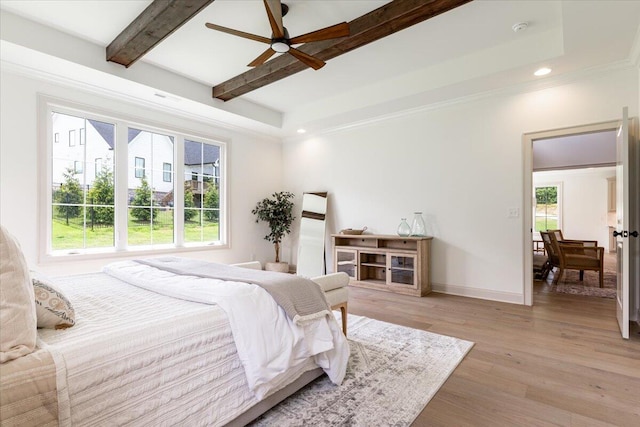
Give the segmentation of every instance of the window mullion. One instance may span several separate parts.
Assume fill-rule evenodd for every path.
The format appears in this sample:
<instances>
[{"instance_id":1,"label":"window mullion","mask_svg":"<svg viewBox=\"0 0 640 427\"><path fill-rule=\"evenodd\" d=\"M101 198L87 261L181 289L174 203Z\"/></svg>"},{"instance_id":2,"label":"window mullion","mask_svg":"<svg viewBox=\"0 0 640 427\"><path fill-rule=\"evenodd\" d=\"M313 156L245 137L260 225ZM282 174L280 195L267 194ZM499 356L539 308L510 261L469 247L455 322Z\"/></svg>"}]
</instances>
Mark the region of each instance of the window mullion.
<instances>
[{"instance_id":1,"label":"window mullion","mask_svg":"<svg viewBox=\"0 0 640 427\"><path fill-rule=\"evenodd\" d=\"M175 225L174 230L174 240L177 247L181 247L184 246L184 176L184 137L181 135L175 135L174 163L173 180L174 196L174 221Z\"/></svg>"},{"instance_id":2,"label":"window mullion","mask_svg":"<svg viewBox=\"0 0 640 427\"><path fill-rule=\"evenodd\" d=\"M115 246L117 251L123 251L127 249L128 226L128 127L126 122L118 121L116 123L114 179L115 185Z\"/></svg>"}]
</instances>

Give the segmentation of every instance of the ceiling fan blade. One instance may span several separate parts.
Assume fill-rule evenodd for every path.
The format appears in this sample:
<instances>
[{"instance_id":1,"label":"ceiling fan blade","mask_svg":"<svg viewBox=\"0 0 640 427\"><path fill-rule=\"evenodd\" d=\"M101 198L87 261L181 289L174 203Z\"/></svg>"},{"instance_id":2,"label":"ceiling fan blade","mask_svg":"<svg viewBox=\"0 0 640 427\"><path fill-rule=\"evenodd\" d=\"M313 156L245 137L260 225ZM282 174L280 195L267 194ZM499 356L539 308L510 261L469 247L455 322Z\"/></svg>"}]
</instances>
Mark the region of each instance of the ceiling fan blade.
<instances>
[{"instance_id":1,"label":"ceiling fan blade","mask_svg":"<svg viewBox=\"0 0 640 427\"><path fill-rule=\"evenodd\" d=\"M265 62L272 56L276 53L274 50L270 48L269 48L250 63L247 65L251 67L255 67L261 65Z\"/></svg>"},{"instance_id":2,"label":"ceiling fan blade","mask_svg":"<svg viewBox=\"0 0 640 427\"><path fill-rule=\"evenodd\" d=\"M233 35L260 42L268 44L271 44L271 39L257 35L225 27L220 26L215 24L207 23L206 22L205 26L213 30L219 31Z\"/></svg>"},{"instance_id":3,"label":"ceiling fan blade","mask_svg":"<svg viewBox=\"0 0 640 427\"><path fill-rule=\"evenodd\" d=\"M282 6L280 0L263 0L267 13L274 38L282 38L285 36L283 24L282 19Z\"/></svg>"},{"instance_id":4,"label":"ceiling fan blade","mask_svg":"<svg viewBox=\"0 0 640 427\"><path fill-rule=\"evenodd\" d=\"M290 54L302 62L315 70L322 68L325 64L325 62L317 58L312 56L292 47L291 46L288 52Z\"/></svg>"},{"instance_id":5,"label":"ceiling fan blade","mask_svg":"<svg viewBox=\"0 0 640 427\"><path fill-rule=\"evenodd\" d=\"M290 41L291 44L299 44L330 39L349 36L350 34L349 24L345 22L311 32L292 38Z\"/></svg>"}]
</instances>

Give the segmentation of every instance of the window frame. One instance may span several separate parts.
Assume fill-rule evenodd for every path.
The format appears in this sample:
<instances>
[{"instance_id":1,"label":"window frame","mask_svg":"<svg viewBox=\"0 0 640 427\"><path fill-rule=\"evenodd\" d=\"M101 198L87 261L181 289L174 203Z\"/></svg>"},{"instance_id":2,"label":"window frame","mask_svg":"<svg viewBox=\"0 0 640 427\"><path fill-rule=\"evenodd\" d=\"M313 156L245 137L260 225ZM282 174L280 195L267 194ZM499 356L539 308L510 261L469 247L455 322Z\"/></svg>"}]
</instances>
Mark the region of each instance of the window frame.
<instances>
[{"instance_id":1,"label":"window frame","mask_svg":"<svg viewBox=\"0 0 640 427\"><path fill-rule=\"evenodd\" d=\"M142 157L136 157L138 156L134 157L134 177L140 179L146 178L146 159ZM139 160L141 160L141 166L138 166Z\"/></svg>"},{"instance_id":2,"label":"window frame","mask_svg":"<svg viewBox=\"0 0 640 427\"><path fill-rule=\"evenodd\" d=\"M124 114L97 108L40 94L38 98L38 189L39 202L38 241L38 257L41 262L64 262L74 259L122 258L133 254L137 255L186 252L230 248L229 226L228 177L227 168L228 142L223 139L205 135L192 129L153 122L150 118L143 120ZM203 242L184 242L184 210L183 203L174 203L174 243L154 246L127 246L127 168L127 128L134 128L174 136L173 174L184 174L183 166L184 156L184 139L196 140L204 143L218 145L220 152L220 203L219 240ZM115 124L115 146L114 169L115 193L114 246L106 248L89 248L73 250L52 250L52 176L53 132L52 116L54 112ZM184 189L173 180L175 201L184 200ZM203 123L190 121L194 128L202 127Z\"/></svg>"},{"instance_id":3,"label":"window frame","mask_svg":"<svg viewBox=\"0 0 640 427\"><path fill-rule=\"evenodd\" d=\"M83 163L82 161L74 161L74 172L78 174L84 174L84 170Z\"/></svg>"},{"instance_id":4,"label":"window frame","mask_svg":"<svg viewBox=\"0 0 640 427\"><path fill-rule=\"evenodd\" d=\"M172 168L172 164L170 163L163 162L163 171L162 169L163 175L163 182L173 182L172 177L172 172L173 172ZM169 166L167 171L166 165L167 166ZM167 180L167 174L169 178Z\"/></svg>"}]
</instances>

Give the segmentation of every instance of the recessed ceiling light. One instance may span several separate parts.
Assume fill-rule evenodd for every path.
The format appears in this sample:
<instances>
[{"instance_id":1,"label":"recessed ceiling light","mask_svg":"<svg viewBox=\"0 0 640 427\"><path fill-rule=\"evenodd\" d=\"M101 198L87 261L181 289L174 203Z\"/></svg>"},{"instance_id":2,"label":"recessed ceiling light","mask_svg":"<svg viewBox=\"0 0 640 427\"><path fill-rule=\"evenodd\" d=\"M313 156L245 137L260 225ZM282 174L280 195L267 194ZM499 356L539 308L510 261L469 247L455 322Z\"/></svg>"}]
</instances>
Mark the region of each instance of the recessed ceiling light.
<instances>
[{"instance_id":1,"label":"recessed ceiling light","mask_svg":"<svg viewBox=\"0 0 640 427\"><path fill-rule=\"evenodd\" d=\"M518 32L524 30L526 30L528 27L528 23L526 22L520 22L513 25L512 28L514 32Z\"/></svg>"},{"instance_id":2,"label":"recessed ceiling light","mask_svg":"<svg viewBox=\"0 0 640 427\"><path fill-rule=\"evenodd\" d=\"M549 69L551 68L543 67L534 72L534 75L537 76L543 76L548 74L553 70Z\"/></svg>"},{"instance_id":3,"label":"recessed ceiling light","mask_svg":"<svg viewBox=\"0 0 640 427\"><path fill-rule=\"evenodd\" d=\"M299 128L297 131L297 133L302 134L306 133L306 130L302 128Z\"/></svg>"}]
</instances>

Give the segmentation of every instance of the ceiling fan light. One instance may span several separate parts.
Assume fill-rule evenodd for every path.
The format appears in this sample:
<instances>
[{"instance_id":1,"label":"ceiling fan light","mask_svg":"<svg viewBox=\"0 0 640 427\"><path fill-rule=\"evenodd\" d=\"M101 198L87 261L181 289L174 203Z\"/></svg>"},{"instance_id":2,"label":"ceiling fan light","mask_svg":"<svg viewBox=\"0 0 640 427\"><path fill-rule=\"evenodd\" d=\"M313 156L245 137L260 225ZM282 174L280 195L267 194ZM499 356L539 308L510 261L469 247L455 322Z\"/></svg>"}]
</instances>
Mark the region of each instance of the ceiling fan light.
<instances>
[{"instance_id":1,"label":"ceiling fan light","mask_svg":"<svg viewBox=\"0 0 640 427\"><path fill-rule=\"evenodd\" d=\"M276 41L271 44L271 48L276 52L280 53L284 53L289 51L290 47L286 42L282 41Z\"/></svg>"}]
</instances>

